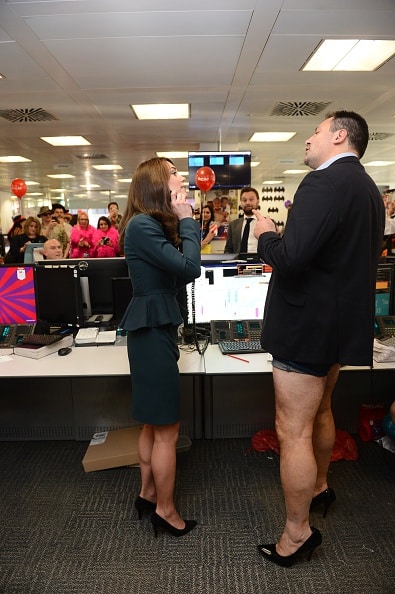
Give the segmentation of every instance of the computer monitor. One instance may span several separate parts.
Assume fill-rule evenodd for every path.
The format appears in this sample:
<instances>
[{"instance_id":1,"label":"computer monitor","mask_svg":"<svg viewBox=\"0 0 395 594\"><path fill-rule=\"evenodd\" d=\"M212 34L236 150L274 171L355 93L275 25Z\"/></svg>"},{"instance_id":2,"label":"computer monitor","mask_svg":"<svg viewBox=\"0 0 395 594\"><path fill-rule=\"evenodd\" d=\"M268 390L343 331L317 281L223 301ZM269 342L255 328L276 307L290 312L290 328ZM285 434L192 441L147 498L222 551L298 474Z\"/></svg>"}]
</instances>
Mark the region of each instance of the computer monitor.
<instances>
[{"instance_id":1,"label":"computer monitor","mask_svg":"<svg viewBox=\"0 0 395 594\"><path fill-rule=\"evenodd\" d=\"M0 266L0 324L4 325L23 324L35 324L37 321L37 314L35 288L35 281L34 266L25 264L21 265L4 265Z\"/></svg>"},{"instance_id":2,"label":"computer monitor","mask_svg":"<svg viewBox=\"0 0 395 594\"><path fill-rule=\"evenodd\" d=\"M78 270L74 267L54 267L50 266L37 266L36 273L36 293L39 318L52 326L67 327L82 327L84 324L84 315L82 303L82 296Z\"/></svg>"},{"instance_id":3,"label":"computer monitor","mask_svg":"<svg viewBox=\"0 0 395 594\"><path fill-rule=\"evenodd\" d=\"M133 294L133 290L130 277L121 277L112 279L113 303L113 319L114 325L119 326L119 325L130 302L132 298Z\"/></svg>"},{"instance_id":4,"label":"computer monitor","mask_svg":"<svg viewBox=\"0 0 395 594\"><path fill-rule=\"evenodd\" d=\"M375 305L375 316L388 316L393 314L393 282L394 264L387 263L385 264L379 264L377 269L376 280Z\"/></svg>"},{"instance_id":5,"label":"computer monitor","mask_svg":"<svg viewBox=\"0 0 395 594\"><path fill-rule=\"evenodd\" d=\"M45 260L37 265L42 265L58 267L73 267L77 268L81 279L87 277L89 286L90 306L92 315L109 314L113 314L113 297L112 278L128 277L129 273L127 264L125 258L121 257L115 257L113 258L87 258L79 259Z\"/></svg>"},{"instance_id":6,"label":"computer monitor","mask_svg":"<svg viewBox=\"0 0 395 594\"><path fill-rule=\"evenodd\" d=\"M195 309L195 324L208 324L213 320L262 320L271 273L263 272L263 266L257 265L249 266L245 264L223 264L202 266L201 275L194 283ZM188 322L193 324L193 311L192 296L193 286L191 282L187 287L188 309Z\"/></svg>"},{"instance_id":7,"label":"computer monitor","mask_svg":"<svg viewBox=\"0 0 395 594\"><path fill-rule=\"evenodd\" d=\"M32 263L36 262L40 260L44 260L44 257L42 253L43 243L35 243L26 243L25 246L24 259L24 263Z\"/></svg>"}]
</instances>

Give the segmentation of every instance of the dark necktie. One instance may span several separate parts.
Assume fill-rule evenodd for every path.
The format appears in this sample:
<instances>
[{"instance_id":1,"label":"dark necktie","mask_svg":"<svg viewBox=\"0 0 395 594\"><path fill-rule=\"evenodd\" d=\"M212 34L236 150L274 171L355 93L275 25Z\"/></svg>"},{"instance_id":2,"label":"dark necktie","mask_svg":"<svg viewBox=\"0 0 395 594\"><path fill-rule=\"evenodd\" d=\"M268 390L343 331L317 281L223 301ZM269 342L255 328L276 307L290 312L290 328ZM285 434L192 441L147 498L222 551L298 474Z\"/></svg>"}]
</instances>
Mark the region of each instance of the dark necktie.
<instances>
[{"instance_id":1,"label":"dark necktie","mask_svg":"<svg viewBox=\"0 0 395 594\"><path fill-rule=\"evenodd\" d=\"M242 236L240 248L240 253L247 253L248 249L248 241L250 228L250 224L253 219L251 218L247 218L245 222L245 225Z\"/></svg>"}]
</instances>

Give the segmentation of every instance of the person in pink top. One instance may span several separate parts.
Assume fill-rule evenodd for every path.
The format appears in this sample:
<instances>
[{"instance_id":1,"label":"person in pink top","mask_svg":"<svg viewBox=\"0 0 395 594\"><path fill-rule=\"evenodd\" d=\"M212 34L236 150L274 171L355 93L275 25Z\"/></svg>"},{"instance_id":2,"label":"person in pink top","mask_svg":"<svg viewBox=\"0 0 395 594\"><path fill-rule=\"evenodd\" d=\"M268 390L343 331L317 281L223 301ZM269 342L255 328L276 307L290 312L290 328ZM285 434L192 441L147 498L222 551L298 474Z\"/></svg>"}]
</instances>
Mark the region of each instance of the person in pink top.
<instances>
[{"instance_id":1,"label":"person in pink top","mask_svg":"<svg viewBox=\"0 0 395 594\"><path fill-rule=\"evenodd\" d=\"M79 258L94 257L94 242L93 238L96 230L89 222L88 214L84 211L79 211L78 214L77 224L72 228L70 242L71 246L70 251L70 258Z\"/></svg>"},{"instance_id":2,"label":"person in pink top","mask_svg":"<svg viewBox=\"0 0 395 594\"><path fill-rule=\"evenodd\" d=\"M112 226L109 218L105 216L101 216L98 220L97 230L95 232L93 240L94 242L94 255L101 258L116 257L120 255L119 237L119 233L116 227Z\"/></svg>"}]
</instances>

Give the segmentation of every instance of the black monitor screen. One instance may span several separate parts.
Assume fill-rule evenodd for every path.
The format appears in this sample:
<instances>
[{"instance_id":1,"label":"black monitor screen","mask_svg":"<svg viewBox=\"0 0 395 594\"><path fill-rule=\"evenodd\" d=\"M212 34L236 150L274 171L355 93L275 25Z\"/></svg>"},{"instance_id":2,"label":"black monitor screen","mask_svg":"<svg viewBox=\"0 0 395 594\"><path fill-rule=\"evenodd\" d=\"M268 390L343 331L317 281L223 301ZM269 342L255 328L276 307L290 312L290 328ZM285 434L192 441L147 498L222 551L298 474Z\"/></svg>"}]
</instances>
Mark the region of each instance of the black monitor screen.
<instances>
[{"instance_id":1,"label":"black monitor screen","mask_svg":"<svg viewBox=\"0 0 395 594\"><path fill-rule=\"evenodd\" d=\"M393 291L392 287L393 277L393 264L379 264L377 271L376 278L375 307L375 316L385 316L392 315L392 297Z\"/></svg>"},{"instance_id":2,"label":"black monitor screen","mask_svg":"<svg viewBox=\"0 0 395 594\"><path fill-rule=\"evenodd\" d=\"M5 325L16 324L34 324L37 320L34 275L34 267L27 265L6 265L0 267L0 323Z\"/></svg>"},{"instance_id":3,"label":"black monitor screen","mask_svg":"<svg viewBox=\"0 0 395 594\"><path fill-rule=\"evenodd\" d=\"M236 189L246 187L251 185L251 151L219 152L205 152L199 151L197 152L189 152L188 157L189 187L191 190L198 189L195 177L198 170L203 166L211 168L214 172L215 176L215 182L211 189L232 188Z\"/></svg>"},{"instance_id":4,"label":"black monitor screen","mask_svg":"<svg viewBox=\"0 0 395 594\"><path fill-rule=\"evenodd\" d=\"M55 267L64 266L77 268L79 273L80 278L87 277L89 286L90 304L92 314L113 314L113 295L112 278L128 277L129 273L127 264L125 258L121 257L113 258L95 258L75 259L53 260L45 260L37 264L42 265L50 265Z\"/></svg>"},{"instance_id":5,"label":"black monitor screen","mask_svg":"<svg viewBox=\"0 0 395 594\"><path fill-rule=\"evenodd\" d=\"M84 319L81 292L78 270L70 267L62 267L55 268L51 266L38 266L36 270L36 291L38 312L40 319L52 325L61 326L72 326L79 327L84 325Z\"/></svg>"}]
</instances>

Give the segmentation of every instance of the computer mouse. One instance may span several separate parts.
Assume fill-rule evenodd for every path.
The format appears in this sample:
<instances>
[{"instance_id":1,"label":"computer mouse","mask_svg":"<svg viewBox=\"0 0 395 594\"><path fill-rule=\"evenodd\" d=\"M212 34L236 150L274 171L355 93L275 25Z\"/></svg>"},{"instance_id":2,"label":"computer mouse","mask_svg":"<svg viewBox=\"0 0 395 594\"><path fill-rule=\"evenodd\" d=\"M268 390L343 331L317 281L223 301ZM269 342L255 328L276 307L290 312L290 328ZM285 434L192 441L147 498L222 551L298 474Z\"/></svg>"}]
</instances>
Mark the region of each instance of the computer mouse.
<instances>
[{"instance_id":1,"label":"computer mouse","mask_svg":"<svg viewBox=\"0 0 395 594\"><path fill-rule=\"evenodd\" d=\"M72 349L69 347L66 347L59 349L58 354L60 356L65 356L72 352Z\"/></svg>"}]
</instances>

